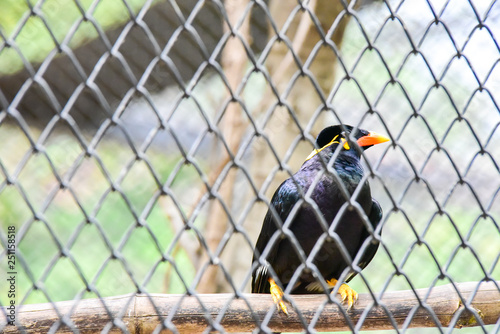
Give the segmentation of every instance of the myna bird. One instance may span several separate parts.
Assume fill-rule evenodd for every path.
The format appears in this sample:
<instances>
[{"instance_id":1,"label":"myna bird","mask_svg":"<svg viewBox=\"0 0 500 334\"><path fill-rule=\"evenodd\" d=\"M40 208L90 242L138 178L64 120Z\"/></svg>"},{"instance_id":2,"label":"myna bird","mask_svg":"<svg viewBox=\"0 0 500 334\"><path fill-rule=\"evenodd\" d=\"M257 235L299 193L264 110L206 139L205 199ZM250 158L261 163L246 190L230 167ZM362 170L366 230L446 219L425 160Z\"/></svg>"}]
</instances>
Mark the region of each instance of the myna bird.
<instances>
[{"instance_id":1,"label":"myna bird","mask_svg":"<svg viewBox=\"0 0 500 334\"><path fill-rule=\"evenodd\" d=\"M350 198L360 185L356 198L351 199L359 204L375 231L382 217L382 210L377 201L372 198L369 183L363 179L364 172L360 160L360 151L389 140L382 135L345 125L337 125L328 127L321 131L316 140L316 148L307 158L298 172L281 184L272 197L271 206L264 219L262 229L256 244L253 263L258 263L252 274L252 293L271 293L273 299L279 309L288 314L283 299L283 290L287 288L297 268L303 263L291 240L294 238L308 258L318 240L325 233L325 224L321 224L321 215L329 228L335 222L333 231L342 242L349 255L353 260L365 241L370 235L359 211L351 205L341 210L347 200L346 195L341 190L338 181L342 182ZM335 287L344 270L349 266L333 238L328 237L316 253L312 262L324 279L329 292ZM303 270L289 291L293 294L313 294L324 293L326 285L313 276L314 270ZM347 301L349 310L357 298L357 293L346 284L358 273L351 270L338 290L342 297L342 302ZM378 243L374 238L365 249L357 265L361 269L365 268L374 256L378 248ZM332 164L338 178L332 173L327 172L325 167L336 153L336 149L340 150ZM258 259L263 254L271 239L275 241L266 252L265 259ZM282 234L277 238L273 238L274 233ZM310 205L306 197L317 205ZM357 142L358 148L354 146L353 140Z\"/></svg>"}]
</instances>

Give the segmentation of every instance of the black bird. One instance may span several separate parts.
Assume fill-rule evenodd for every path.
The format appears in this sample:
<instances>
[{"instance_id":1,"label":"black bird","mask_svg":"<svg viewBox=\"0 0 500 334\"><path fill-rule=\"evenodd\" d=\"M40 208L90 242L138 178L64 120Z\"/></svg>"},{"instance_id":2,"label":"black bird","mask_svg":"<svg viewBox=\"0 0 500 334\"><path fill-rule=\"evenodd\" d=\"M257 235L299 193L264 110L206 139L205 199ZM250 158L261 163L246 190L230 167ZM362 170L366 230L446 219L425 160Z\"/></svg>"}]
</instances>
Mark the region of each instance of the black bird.
<instances>
[{"instance_id":1,"label":"black bird","mask_svg":"<svg viewBox=\"0 0 500 334\"><path fill-rule=\"evenodd\" d=\"M320 214L329 227L337 219L334 231L342 241L350 257L354 259L364 242L370 235L364 224L363 219L355 208L351 207L344 211L340 217L335 217L346 201L333 174L326 172L324 162L328 163L336 151L340 150L332 166L351 197L363 178L364 173L360 161L360 154L349 138L354 138L360 148L364 150L374 145L390 140L376 133L347 126L336 125L328 127L321 131L316 140L317 149L313 150L298 172L281 184L273 195L270 208L265 216L261 232L257 241L253 261L257 266L252 273L252 293L271 293L275 303L284 313L288 314L282 299L283 294L296 270L303 263L289 238L282 233L266 253L264 264L259 263L259 258L275 233L281 233L277 227L285 224L303 250L307 259L318 240L326 230L321 225L315 208L303 200L307 196L315 202ZM339 278L348 265L332 238L327 238L315 256L313 262L331 290L335 287ZM369 183L365 180L355 200L365 212L373 228L376 228L382 217L382 210L377 201L372 199ZM291 288L291 294L324 293L323 285L313 275L314 271L304 270ZM357 293L346 284L355 276L356 272L351 271L338 290L342 297L342 301L347 300L349 310L357 298ZM372 259L378 248L378 244L374 239L365 250L358 265L363 270ZM292 214L289 223L286 219ZM316 185L310 190L311 185ZM276 276L280 281L275 281ZM277 216L281 219L272 218Z\"/></svg>"}]
</instances>

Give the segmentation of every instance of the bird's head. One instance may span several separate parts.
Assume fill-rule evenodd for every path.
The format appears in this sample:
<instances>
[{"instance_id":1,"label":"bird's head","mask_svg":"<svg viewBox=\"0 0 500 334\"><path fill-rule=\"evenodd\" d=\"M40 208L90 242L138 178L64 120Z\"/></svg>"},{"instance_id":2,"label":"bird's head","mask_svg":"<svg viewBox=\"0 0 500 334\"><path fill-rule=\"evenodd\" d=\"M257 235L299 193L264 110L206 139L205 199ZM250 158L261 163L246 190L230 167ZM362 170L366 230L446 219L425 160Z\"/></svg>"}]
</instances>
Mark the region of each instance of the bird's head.
<instances>
[{"instance_id":1,"label":"bird's head","mask_svg":"<svg viewBox=\"0 0 500 334\"><path fill-rule=\"evenodd\" d=\"M347 151L353 150L356 151L349 143L351 140L351 132L359 147L364 150L374 145L389 141L391 139L376 133L361 129L354 129L354 127L347 125L342 126L338 125L334 125L326 128L321 131L316 140L317 149L316 147L307 158L306 161L310 159L323 150L329 148L331 152L335 151L338 145L342 145L342 150Z\"/></svg>"}]
</instances>

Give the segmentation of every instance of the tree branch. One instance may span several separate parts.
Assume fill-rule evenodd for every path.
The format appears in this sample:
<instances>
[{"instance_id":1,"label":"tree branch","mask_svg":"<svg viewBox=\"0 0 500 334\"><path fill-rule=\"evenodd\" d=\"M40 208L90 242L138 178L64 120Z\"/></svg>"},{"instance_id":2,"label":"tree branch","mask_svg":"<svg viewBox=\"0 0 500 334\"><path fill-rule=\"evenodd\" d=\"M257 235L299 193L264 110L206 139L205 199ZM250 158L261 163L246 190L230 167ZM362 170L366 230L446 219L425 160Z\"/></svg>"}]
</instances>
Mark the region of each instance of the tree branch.
<instances>
[{"instance_id":1,"label":"tree branch","mask_svg":"<svg viewBox=\"0 0 500 334\"><path fill-rule=\"evenodd\" d=\"M121 323L132 333L152 333L160 322L153 303L162 319L168 318L180 333L192 333L205 331L210 322L217 322L228 332L252 331L257 327L255 318L261 321L274 306L269 295L245 294L244 298L234 299L234 294L209 294L194 296L153 294L151 295L131 295L75 301L27 305L22 306L16 317L16 324L29 333L45 333L60 320L53 306L82 333L94 333L112 325L114 319L119 318L114 324ZM479 287L477 282L455 284L467 306L465 307L452 284L436 287L431 290L429 297L425 298L430 290L424 289L401 291L386 292L380 300L381 306L374 306L371 294L360 294L357 303L348 313L349 318L354 327L362 317L364 322L358 325L361 330L381 330L394 328L389 319L388 313L399 328L405 323L409 327L436 327L435 319L439 320L440 326L449 326L452 322L454 327L476 326L498 323L500 315L500 299L499 282L482 282ZM336 304L327 304L313 326L316 331L338 331L349 330L344 314ZM326 295L292 295L293 301L308 324L314 319L318 310L326 302ZM274 331L301 331L305 329L294 309L289 307L290 317L275 311L267 327ZM0 328L5 333L20 333L18 326L5 326L5 319L1 319ZM72 332L71 328L62 326L56 329L59 334ZM416 294L417 294L427 308L420 307ZM120 328L114 327L109 332L122 332ZM468 304L476 290L472 303ZM223 315L219 314L228 307ZM199 302L203 303L204 311ZM248 304L254 313L249 310Z\"/></svg>"}]
</instances>

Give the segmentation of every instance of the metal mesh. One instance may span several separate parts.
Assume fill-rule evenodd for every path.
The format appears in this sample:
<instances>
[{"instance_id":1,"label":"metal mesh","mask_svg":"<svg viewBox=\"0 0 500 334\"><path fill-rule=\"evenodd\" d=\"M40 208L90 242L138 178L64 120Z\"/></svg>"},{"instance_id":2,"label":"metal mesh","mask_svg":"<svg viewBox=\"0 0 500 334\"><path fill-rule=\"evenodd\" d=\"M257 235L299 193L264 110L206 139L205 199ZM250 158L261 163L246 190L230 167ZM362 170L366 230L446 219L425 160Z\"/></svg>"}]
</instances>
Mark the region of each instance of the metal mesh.
<instances>
[{"instance_id":1,"label":"metal mesh","mask_svg":"<svg viewBox=\"0 0 500 334\"><path fill-rule=\"evenodd\" d=\"M390 135L392 144L374 148L364 154L365 170L375 197L385 212L380 228L372 233L382 243L374 260L350 285L359 292L372 292L376 304L385 291L425 288L449 283L492 280L500 278L498 246L500 242L500 115L499 111L500 74L499 63L500 5L495 1L384 1L371 3L315 1L131 1L43 0L5 3L0 44L0 223L0 264L7 273L8 226L16 226L17 305L106 297L131 293L177 293L192 297L204 292L232 292L237 299L250 289L252 250L275 187L299 168L320 128L340 122ZM229 301L216 319L209 316L206 331L226 331L218 322L231 306ZM465 333L494 333L499 324L461 330ZM68 316L62 317L50 330L55 331L66 326L78 332ZM7 281L1 278L1 306L9 305ZM176 309L155 329L177 330L171 321ZM120 318L114 318L106 330L116 327L128 332ZM274 309L254 329L265 331ZM455 323L448 328L436 328L428 332L453 332ZM413 332L408 323L393 332ZM303 320L306 333L315 327ZM350 329L360 331L363 319ZM305 268L313 265L304 259ZM5 326L6 312L0 326Z\"/></svg>"}]
</instances>

